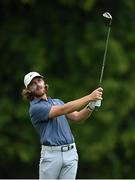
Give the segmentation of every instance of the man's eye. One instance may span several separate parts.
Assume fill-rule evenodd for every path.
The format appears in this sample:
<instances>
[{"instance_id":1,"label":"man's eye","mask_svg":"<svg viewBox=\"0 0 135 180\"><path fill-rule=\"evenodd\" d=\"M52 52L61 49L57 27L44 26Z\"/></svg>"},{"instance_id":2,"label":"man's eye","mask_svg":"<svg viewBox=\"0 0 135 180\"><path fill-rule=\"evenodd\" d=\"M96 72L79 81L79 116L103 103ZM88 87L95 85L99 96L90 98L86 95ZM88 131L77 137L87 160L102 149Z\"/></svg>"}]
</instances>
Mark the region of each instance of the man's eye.
<instances>
[{"instance_id":1,"label":"man's eye","mask_svg":"<svg viewBox=\"0 0 135 180\"><path fill-rule=\"evenodd\" d=\"M38 82L41 82L41 79L38 79Z\"/></svg>"},{"instance_id":2,"label":"man's eye","mask_svg":"<svg viewBox=\"0 0 135 180\"><path fill-rule=\"evenodd\" d=\"M31 83L30 86L31 87L37 84L34 83Z\"/></svg>"}]
</instances>

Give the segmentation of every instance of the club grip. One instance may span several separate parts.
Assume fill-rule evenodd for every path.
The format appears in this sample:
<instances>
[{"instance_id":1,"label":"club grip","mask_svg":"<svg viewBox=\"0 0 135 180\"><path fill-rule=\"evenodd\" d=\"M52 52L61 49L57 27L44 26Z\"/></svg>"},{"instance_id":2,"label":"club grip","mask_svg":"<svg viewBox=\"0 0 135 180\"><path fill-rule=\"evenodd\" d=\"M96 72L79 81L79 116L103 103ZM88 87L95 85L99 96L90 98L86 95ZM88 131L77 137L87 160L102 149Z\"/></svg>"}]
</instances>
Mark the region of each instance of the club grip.
<instances>
[{"instance_id":1,"label":"club grip","mask_svg":"<svg viewBox=\"0 0 135 180\"><path fill-rule=\"evenodd\" d=\"M101 105L101 100L97 100L95 104L95 110L98 110Z\"/></svg>"}]
</instances>

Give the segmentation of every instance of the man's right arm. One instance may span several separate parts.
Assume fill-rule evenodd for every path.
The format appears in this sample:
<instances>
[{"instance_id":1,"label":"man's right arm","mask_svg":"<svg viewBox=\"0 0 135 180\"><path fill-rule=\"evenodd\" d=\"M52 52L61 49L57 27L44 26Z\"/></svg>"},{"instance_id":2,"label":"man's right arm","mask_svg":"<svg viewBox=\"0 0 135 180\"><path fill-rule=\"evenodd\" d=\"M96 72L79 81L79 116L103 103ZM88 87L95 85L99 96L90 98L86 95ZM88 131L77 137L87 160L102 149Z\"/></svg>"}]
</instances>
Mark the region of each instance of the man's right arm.
<instances>
[{"instance_id":1,"label":"man's right arm","mask_svg":"<svg viewBox=\"0 0 135 180\"><path fill-rule=\"evenodd\" d=\"M69 102L64 104L64 105L59 106L55 105L57 106L52 106L52 107L49 113L49 118L58 117L56 116L64 115L68 114L77 110L88 104L91 101L102 100L102 93L103 89L102 88L98 88L95 90L90 94L79 99L75 100Z\"/></svg>"}]
</instances>

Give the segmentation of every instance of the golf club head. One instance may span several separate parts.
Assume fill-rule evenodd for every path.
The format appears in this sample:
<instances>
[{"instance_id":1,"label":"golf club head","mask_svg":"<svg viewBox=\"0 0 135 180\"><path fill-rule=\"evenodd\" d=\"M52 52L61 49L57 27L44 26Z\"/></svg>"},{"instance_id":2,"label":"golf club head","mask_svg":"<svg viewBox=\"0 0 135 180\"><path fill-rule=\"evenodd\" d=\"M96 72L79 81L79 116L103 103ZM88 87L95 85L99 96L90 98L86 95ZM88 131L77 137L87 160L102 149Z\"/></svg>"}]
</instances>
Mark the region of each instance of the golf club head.
<instances>
[{"instance_id":1,"label":"golf club head","mask_svg":"<svg viewBox=\"0 0 135 180\"><path fill-rule=\"evenodd\" d=\"M103 12L103 17L107 19L108 21L109 19L109 25L111 25L112 21L112 17L110 13L109 12L105 12L104 14Z\"/></svg>"},{"instance_id":2,"label":"golf club head","mask_svg":"<svg viewBox=\"0 0 135 180\"><path fill-rule=\"evenodd\" d=\"M109 12L105 12L104 14L103 12L103 17L110 19L112 19L112 17L110 13Z\"/></svg>"}]
</instances>

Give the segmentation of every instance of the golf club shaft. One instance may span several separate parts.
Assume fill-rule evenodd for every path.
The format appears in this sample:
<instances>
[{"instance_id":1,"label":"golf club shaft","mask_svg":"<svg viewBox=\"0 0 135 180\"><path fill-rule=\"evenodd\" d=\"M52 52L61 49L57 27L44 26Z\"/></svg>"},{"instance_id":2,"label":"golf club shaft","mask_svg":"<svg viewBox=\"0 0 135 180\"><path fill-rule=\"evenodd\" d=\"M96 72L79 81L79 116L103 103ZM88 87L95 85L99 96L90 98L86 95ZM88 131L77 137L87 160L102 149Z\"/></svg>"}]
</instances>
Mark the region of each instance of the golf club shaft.
<instances>
[{"instance_id":1,"label":"golf club shaft","mask_svg":"<svg viewBox=\"0 0 135 180\"><path fill-rule=\"evenodd\" d=\"M101 71L99 83L99 86L101 86L103 78L104 69L105 65L107 52L109 39L111 28L111 26L109 26L107 36L105 48L103 59L103 61Z\"/></svg>"},{"instance_id":2,"label":"golf club shaft","mask_svg":"<svg viewBox=\"0 0 135 180\"><path fill-rule=\"evenodd\" d=\"M104 69L106 60L106 56L107 52L109 39L111 28L111 20L109 26L108 30L106 42L105 49L104 53L102 66L101 71L99 83L99 87L101 87L103 78ZM99 110L98 109L101 105L101 100L97 100L95 106L95 110Z\"/></svg>"}]
</instances>

